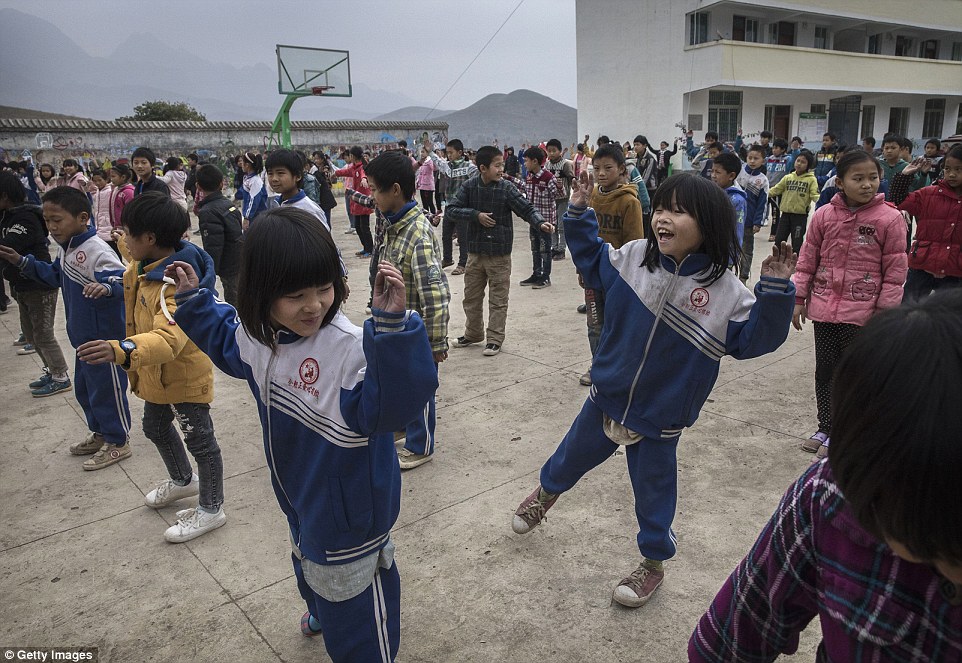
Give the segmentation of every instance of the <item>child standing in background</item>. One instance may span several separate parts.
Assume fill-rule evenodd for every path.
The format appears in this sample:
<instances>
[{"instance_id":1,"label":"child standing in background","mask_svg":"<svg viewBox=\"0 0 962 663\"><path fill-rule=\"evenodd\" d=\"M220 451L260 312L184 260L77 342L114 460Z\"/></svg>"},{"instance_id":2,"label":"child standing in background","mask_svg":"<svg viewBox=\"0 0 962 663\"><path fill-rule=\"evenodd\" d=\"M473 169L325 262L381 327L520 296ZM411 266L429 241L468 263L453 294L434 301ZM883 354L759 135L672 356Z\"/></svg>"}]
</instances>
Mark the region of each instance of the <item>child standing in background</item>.
<instances>
[{"instance_id":1,"label":"child standing in background","mask_svg":"<svg viewBox=\"0 0 962 663\"><path fill-rule=\"evenodd\" d=\"M186 211L189 209L186 188L187 174L183 167L183 163L180 158L173 156L166 160L160 180L167 184L171 199Z\"/></svg>"},{"instance_id":2,"label":"child standing in background","mask_svg":"<svg viewBox=\"0 0 962 663\"><path fill-rule=\"evenodd\" d=\"M121 221L123 210L134 197L134 186L130 183L132 176L132 171L127 165L117 164L111 167L109 171L109 177L111 185L110 222L112 229L118 229L122 227ZM117 243L112 237L107 242L120 258L121 255Z\"/></svg>"},{"instance_id":3,"label":"child standing in background","mask_svg":"<svg viewBox=\"0 0 962 663\"><path fill-rule=\"evenodd\" d=\"M791 237L793 252L798 253L802 245L808 220L809 208L819 197L819 188L815 176L811 171L814 161L814 155L808 150L801 150L794 160L793 164L794 170L783 178L769 190L769 197L781 197L780 207L781 215L776 236L776 242L780 243Z\"/></svg>"},{"instance_id":4,"label":"child standing in background","mask_svg":"<svg viewBox=\"0 0 962 663\"><path fill-rule=\"evenodd\" d=\"M252 152L245 152L240 159L243 172L242 193L242 212L245 230L256 217L267 208L267 195L261 175L263 168L263 163L260 155Z\"/></svg>"},{"instance_id":5,"label":"child standing in background","mask_svg":"<svg viewBox=\"0 0 962 663\"><path fill-rule=\"evenodd\" d=\"M435 191L435 167L426 147L422 147L420 151L420 158L416 172L417 186L420 196L423 210L434 215L438 212L434 201Z\"/></svg>"},{"instance_id":6,"label":"child standing in background","mask_svg":"<svg viewBox=\"0 0 962 663\"><path fill-rule=\"evenodd\" d=\"M735 180L746 193L746 216L742 247L742 256L739 268L740 280L747 285L750 275L753 258L755 237L764 224L769 200L769 181L766 170L765 146L755 144L748 148L746 163Z\"/></svg>"},{"instance_id":7,"label":"child standing in background","mask_svg":"<svg viewBox=\"0 0 962 663\"><path fill-rule=\"evenodd\" d=\"M776 138L773 142L771 155L766 158L765 168L769 183L769 190L781 181L793 168L794 157L788 153L788 142L782 138ZM769 242L774 242L776 238L777 227L780 219L780 196L769 196L769 203L771 210L771 225Z\"/></svg>"},{"instance_id":8,"label":"child standing in background","mask_svg":"<svg viewBox=\"0 0 962 663\"><path fill-rule=\"evenodd\" d=\"M547 156L540 147L530 147L525 152L524 159L527 175L521 180L505 174L502 179L515 185L534 206L546 222L554 226L557 222L557 200L559 192L564 190L555 176L543 166ZM552 263L551 245L553 234L544 233L539 228L531 227L529 232L531 245L533 268L531 276L520 282L520 286L530 286L534 289L549 288Z\"/></svg>"},{"instance_id":9,"label":"child standing in background","mask_svg":"<svg viewBox=\"0 0 962 663\"><path fill-rule=\"evenodd\" d=\"M793 326L799 331L807 318L813 321L815 337L815 391L817 407L818 429L800 448L807 452L826 456L832 429L831 407L834 370L843 352L861 328L878 311L897 306L901 303L907 267L904 221L897 210L885 203L884 196L878 192L882 169L873 156L859 149L843 155L837 163L837 184L839 191L829 204L815 212L800 255L794 280L797 289Z\"/></svg>"}]
</instances>

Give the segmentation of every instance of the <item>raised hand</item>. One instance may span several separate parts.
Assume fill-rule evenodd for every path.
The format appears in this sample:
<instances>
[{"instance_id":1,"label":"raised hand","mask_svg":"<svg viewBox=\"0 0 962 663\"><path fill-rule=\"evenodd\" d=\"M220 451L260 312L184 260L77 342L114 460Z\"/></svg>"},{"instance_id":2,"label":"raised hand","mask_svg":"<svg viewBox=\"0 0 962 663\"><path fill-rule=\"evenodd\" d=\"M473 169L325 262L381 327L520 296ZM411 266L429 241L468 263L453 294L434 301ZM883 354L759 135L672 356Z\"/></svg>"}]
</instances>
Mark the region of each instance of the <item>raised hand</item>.
<instances>
[{"instance_id":1,"label":"raised hand","mask_svg":"<svg viewBox=\"0 0 962 663\"><path fill-rule=\"evenodd\" d=\"M767 257L763 262L761 269L761 275L776 278L789 279L794 272L797 259L797 255L793 253L790 245L786 242L782 242L773 246L772 255Z\"/></svg>"},{"instance_id":2,"label":"raised hand","mask_svg":"<svg viewBox=\"0 0 962 663\"><path fill-rule=\"evenodd\" d=\"M176 286L176 293L179 294L196 289L199 285L199 279L191 265L182 261L174 261L165 268L164 276L173 279Z\"/></svg>"},{"instance_id":3,"label":"raised hand","mask_svg":"<svg viewBox=\"0 0 962 663\"><path fill-rule=\"evenodd\" d=\"M378 265L378 271L375 278L372 300L372 307L390 313L399 313L405 311L405 288L401 272L389 262L381 261Z\"/></svg>"},{"instance_id":4,"label":"raised hand","mask_svg":"<svg viewBox=\"0 0 962 663\"><path fill-rule=\"evenodd\" d=\"M580 176L572 181L572 191L570 200L570 204L578 207L587 206L594 187L594 183L592 175L586 170L581 173Z\"/></svg>"},{"instance_id":5,"label":"raised hand","mask_svg":"<svg viewBox=\"0 0 962 663\"><path fill-rule=\"evenodd\" d=\"M917 157L903 169L902 174L905 175L912 175L921 170L922 170L924 165L928 164L928 160L924 157Z\"/></svg>"}]
</instances>

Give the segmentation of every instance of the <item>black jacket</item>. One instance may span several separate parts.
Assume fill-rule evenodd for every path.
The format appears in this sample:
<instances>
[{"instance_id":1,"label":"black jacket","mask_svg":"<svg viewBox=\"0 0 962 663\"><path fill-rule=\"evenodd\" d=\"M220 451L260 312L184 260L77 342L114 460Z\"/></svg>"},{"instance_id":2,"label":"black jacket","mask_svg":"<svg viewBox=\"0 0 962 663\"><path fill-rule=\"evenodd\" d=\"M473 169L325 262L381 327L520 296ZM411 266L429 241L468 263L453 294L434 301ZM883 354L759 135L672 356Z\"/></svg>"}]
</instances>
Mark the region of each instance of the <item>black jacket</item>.
<instances>
[{"instance_id":1,"label":"black jacket","mask_svg":"<svg viewBox=\"0 0 962 663\"><path fill-rule=\"evenodd\" d=\"M169 196L170 194L169 189L166 183L159 179L156 175L152 175L146 182L137 181L134 185L134 197L138 196L145 192L154 191L159 191Z\"/></svg>"},{"instance_id":2,"label":"black jacket","mask_svg":"<svg viewBox=\"0 0 962 663\"><path fill-rule=\"evenodd\" d=\"M48 243L48 235L40 206L25 204L0 212L0 244L12 248L22 255L32 254L37 260L50 263L51 259ZM19 266L2 261L3 269L3 277L11 283L12 288L20 292L38 290L57 290L47 285L21 275Z\"/></svg>"},{"instance_id":3,"label":"black jacket","mask_svg":"<svg viewBox=\"0 0 962 663\"><path fill-rule=\"evenodd\" d=\"M241 212L234 201L229 200L219 191L205 197L198 205L198 216L204 250L210 255L213 260L216 273L220 276L237 274L240 262L241 246L243 241L242 220Z\"/></svg>"}]
</instances>

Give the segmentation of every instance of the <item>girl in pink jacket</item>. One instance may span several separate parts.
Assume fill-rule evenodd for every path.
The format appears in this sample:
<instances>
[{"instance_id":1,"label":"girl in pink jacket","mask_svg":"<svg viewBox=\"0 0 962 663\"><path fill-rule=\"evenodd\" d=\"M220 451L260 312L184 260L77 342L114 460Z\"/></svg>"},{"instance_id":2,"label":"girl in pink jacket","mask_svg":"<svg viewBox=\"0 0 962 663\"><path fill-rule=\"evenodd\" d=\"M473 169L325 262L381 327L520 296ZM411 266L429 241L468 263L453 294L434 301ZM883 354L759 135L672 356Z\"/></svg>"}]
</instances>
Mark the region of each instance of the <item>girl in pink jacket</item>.
<instances>
[{"instance_id":1,"label":"girl in pink jacket","mask_svg":"<svg viewBox=\"0 0 962 663\"><path fill-rule=\"evenodd\" d=\"M416 172L416 184L419 191L424 211L435 215L437 211L434 204L435 181L434 177L435 167L426 149L422 147L420 153L420 158L419 165Z\"/></svg>"},{"instance_id":2,"label":"girl in pink jacket","mask_svg":"<svg viewBox=\"0 0 962 663\"><path fill-rule=\"evenodd\" d=\"M905 251L905 223L900 212L884 201L884 195L878 193L882 167L869 153L857 150L845 154L837 163L837 185L840 190L829 203L816 211L802 245L794 278L797 295L792 324L799 331L807 318L813 321L815 337L815 387L818 429L800 448L821 458L827 454L831 431L832 376L841 354L864 324L879 310L900 306L907 269L907 257Z\"/></svg>"}]
</instances>

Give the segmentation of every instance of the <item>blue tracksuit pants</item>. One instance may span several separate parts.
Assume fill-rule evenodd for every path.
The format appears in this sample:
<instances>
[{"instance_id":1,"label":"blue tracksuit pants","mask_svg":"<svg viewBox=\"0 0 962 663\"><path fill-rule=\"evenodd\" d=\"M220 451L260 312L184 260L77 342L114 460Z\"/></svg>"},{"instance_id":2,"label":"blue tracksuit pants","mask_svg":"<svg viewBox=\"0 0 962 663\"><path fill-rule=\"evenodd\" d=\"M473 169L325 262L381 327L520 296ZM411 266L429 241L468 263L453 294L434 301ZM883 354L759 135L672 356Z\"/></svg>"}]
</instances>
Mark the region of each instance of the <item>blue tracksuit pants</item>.
<instances>
[{"instance_id":1,"label":"blue tracksuit pants","mask_svg":"<svg viewBox=\"0 0 962 663\"><path fill-rule=\"evenodd\" d=\"M431 397L420 415L406 426L404 447L415 454L424 455L434 454L435 442L436 410L436 394ZM439 365L435 364L436 370Z\"/></svg>"},{"instance_id":2,"label":"blue tracksuit pants","mask_svg":"<svg viewBox=\"0 0 962 663\"><path fill-rule=\"evenodd\" d=\"M639 527L637 541L640 552L646 558L662 561L673 557L676 551L674 534L671 529L677 503L677 439L669 441L643 438L639 442L625 447L630 478L635 498L635 512ZM554 494L562 493L573 487L582 476L612 455L619 446L610 440L603 431L603 413L589 397L557 449L541 469L540 482L545 491Z\"/></svg>"},{"instance_id":3,"label":"blue tracksuit pants","mask_svg":"<svg viewBox=\"0 0 962 663\"><path fill-rule=\"evenodd\" d=\"M316 594L307 583L304 577L300 560L292 554L292 558L299 591L307 604L309 613L320 622L326 650L333 663L350 662L368 662L393 663L398 651L400 640L400 579L396 563L389 569L378 568L372 584L357 596L342 602L331 602Z\"/></svg>"},{"instance_id":4,"label":"blue tracksuit pants","mask_svg":"<svg viewBox=\"0 0 962 663\"><path fill-rule=\"evenodd\" d=\"M102 435L108 443L122 446L128 439L131 422L127 397L128 379L125 371L114 363L95 365L86 364L78 359L75 363L74 382L74 389L77 400L86 417L89 430Z\"/></svg>"}]
</instances>

